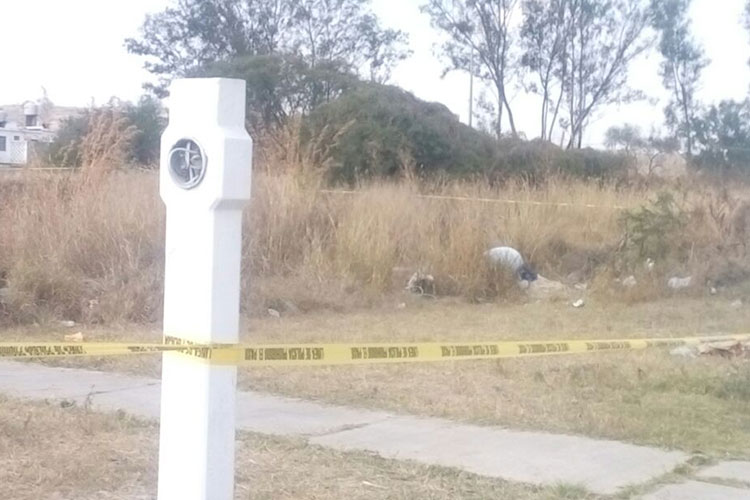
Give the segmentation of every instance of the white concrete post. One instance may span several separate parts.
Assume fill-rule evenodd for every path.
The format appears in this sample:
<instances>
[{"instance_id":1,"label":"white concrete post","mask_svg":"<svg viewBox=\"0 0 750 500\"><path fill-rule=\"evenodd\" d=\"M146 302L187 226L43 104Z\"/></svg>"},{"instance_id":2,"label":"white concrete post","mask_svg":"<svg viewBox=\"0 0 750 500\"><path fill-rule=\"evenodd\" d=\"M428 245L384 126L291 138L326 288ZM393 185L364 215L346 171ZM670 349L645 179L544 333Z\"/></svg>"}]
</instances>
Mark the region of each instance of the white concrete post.
<instances>
[{"instance_id":1,"label":"white concrete post","mask_svg":"<svg viewBox=\"0 0 750 500\"><path fill-rule=\"evenodd\" d=\"M172 82L169 106L169 124L162 136L161 151L160 193L167 210L164 316L164 334L199 343L238 343L242 208L250 198L252 143L245 129L245 81L229 79L183 79ZM233 498L234 479L235 409L236 367L214 365L181 353L165 353L163 357L158 492L158 500L228 500Z\"/></svg>"}]
</instances>

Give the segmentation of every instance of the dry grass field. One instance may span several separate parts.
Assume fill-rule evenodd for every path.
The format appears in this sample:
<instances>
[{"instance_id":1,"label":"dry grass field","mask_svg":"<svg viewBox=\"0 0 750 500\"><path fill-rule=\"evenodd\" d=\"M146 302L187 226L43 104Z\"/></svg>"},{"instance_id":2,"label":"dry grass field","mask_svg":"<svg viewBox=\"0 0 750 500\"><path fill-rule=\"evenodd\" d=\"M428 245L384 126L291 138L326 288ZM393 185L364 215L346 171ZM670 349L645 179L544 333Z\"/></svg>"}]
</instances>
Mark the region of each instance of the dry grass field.
<instances>
[{"instance_id":1,"label":"dry grass field","mask_svg":"<svg viewBox=\"0 0 750 500\"><path fill-rule=\"evenodd\" d=\"M695 290L701 293L705 277L749 276L743 235L745 219L736 220L745 193L694 185L671 187L675 214L647 216L640 229L646 235L622 252L626 234L621 207L637 208L656 200L657 190L553 178L536 186L519 181L493 187L482 181L430 181L406 180L396 183L368 183L349 195L324 192L316 175L274 173L256 172L252 204L247 211L243 254L243 312L261 316L270 307L284 312L325 310L340 312L382 306L394 292L401 292L409 274L418 270L435 276L437 294L475 302L512 299L511 284L492 271L481 254L489 248L501 244L515 246L545 277L581 281L616 300L637 301L666 295L665 280L672 275L695 274ZM28 173L19 178L0 180L0 288L6 288L0 307L0 323L25 324L66 318L84 323L153 322L161 319L164 209L158 195L157 176L150 172L83 171L68 174ZM612 288L613 279L631 274L639 278L639 286L625 291ZM642 276L645 256L652 254L657 264L650 276ZM516 200L520 203L494 202L486 200Z\"/></svg>"},{"instance_id":2,"label":"dry grass field","mask_svg":"<svg viewBox=\"0 0 750 500\"><path fill-rule=\"evenodd\" d=\"M361 366L240 369L240 387L333 403L431 416L490 425L589 435L712 455L750 458L750 364L747 360L712 357L689 359L670 355L667 349L622 353L603 353L540 358ZM243 342L315 342L462 341L693 336L704 332L729 333L748 332L750 309L733 307L723 296L709 299L675 298L649 303L624 304L593 299L582 309L573 309L567 302L475 305L455 300L411 300L405 309L380 309L341 314L322 312L287 317L253 319L244 327ZM54 360L58 364L127 372L158 377L160 372L159 356L147 356ZM94 327L82 329L87 340L160 340L160 329L125 325L117 327ZM40 326L8 329L2 334L5 340L37 339L60 340L71 329Z\"/></svg>"},{"instance_id":3,"label":"dry grass field","mask_svg":"<svg viewBox=\"0 0 750 500\"><path fill-rule=\"evenodd\" d=\"M709 185L694 179L670 186L624 185L555 178L534 185L520 181L492 186L482 180L405 180L362 184L351 193L327 193L314 169L284 167L277 171L259 170L254 177L253 200L246 214L242 284L243 342L304 342L570 339L675 336L748 331L750 308L731 304L739 298L750 304L746 280L750 273L743 213L744 188ZM679 449L708 457L750 458L750 365L747 360L673 357L665 350L530 359L318 368L240 369L240 387L342 404L519 428L580 434ZM76 173L32 173L0 179L0 340L60 340L79 329L87 340L160 340L164 216L155 173L96 168L96 162ZM150 498L154 488L155 427L126 417L5 400L0 404L0 449L12 451L2 456L0 482L20 498ZM582 498L575 485L537 490L443 470L318 449L295 441L243 435L238 462L238 498L270 498ZM552 300L534 301L489 268L481 253L497 243L516 246L545 276L567 282L584 281L588 287ZM159 376L158 356L54 360L62 364ZM418 297L402 290L409 273L419 270L435 276L437 298ZM694 275L692 287L675 293L664 285L669 275ZM628 247L632 231L624 222L624 213L634 214L645 238ZM660 213L653 203L661 189L671 192L674 212ZM639 284L627 289L615 281L633 273ZM642 266L649 252L657 252L653 271ZM572 297L586 299L584 308L571 308ZM60 327L60 320L75 320L75 329ZM269 307L280 313L280 319L267 315ZM708 279L719 289L710 295Z\"/></svg>"}]
</instances>

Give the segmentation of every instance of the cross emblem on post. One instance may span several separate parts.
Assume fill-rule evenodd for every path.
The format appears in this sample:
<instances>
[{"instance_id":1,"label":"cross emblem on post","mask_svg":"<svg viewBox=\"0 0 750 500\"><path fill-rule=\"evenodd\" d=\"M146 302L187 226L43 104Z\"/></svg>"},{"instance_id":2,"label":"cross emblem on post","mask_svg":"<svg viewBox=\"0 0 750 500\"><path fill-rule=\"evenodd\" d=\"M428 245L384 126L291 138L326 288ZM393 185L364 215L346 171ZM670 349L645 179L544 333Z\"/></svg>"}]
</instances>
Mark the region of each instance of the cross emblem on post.
<instances>
[{"instance_id":1,"label":"cross emblem on post","mask_svg":"<svg viewBox=\"0 0 750 500\"><path fill-rule=\"evenodd\" d=\"M207 164L207 158L200 145L196 142L190 139L180 139L171 149L169 155L169 167L173 180L181 187L185 189L190 189L198 185L204 177Z\"/></svg>"}]
</instances>

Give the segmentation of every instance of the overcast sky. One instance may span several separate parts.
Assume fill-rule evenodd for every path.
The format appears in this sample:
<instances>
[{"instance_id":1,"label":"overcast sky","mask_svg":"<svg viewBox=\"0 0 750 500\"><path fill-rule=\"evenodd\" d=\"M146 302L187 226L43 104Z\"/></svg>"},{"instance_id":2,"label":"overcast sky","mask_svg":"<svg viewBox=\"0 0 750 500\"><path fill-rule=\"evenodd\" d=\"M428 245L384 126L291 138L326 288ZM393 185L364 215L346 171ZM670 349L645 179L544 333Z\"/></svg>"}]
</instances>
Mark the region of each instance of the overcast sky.
<instances>
[{"instance_id":1,"label":"overcast sky","mask_svg":"<svg viewBox=\"0 0 750 500\"><path fill-rule=\"evenodd\" d=\"M134 101L142 93L141 84L150 77L142 68L142 59L127 53L123 46L123 39L136 33L146 13L162 10L169 0L58 0L4 1L0 22L2 38L13 43L6 45L0 68L0 103L10 104L40 97L43 86L53 102L60 105L80 106L105 102L112 96ZM418 11L424 0L373 0L373 7L385 25L403 30L409 34L413 56L394 70L392 81L423 99L441 102L466 121L468 114L468 75L453 72L441 79L443 64L435 54L435 44L440 38L430 27L428 18ZM740 25L744 0L694 0L691 12L694 32L712 62L704 71L700 98L705 102L743 98L750 88L750 38ZM610 126L630 122L638 124L647 132L653 127L660 127L666 96L657 73L659 56L652 52L632 65L630 82L633 87L645 91L650 100L602 110L588 128L585 138L586 144L601 145L604 131ZM512 97L512 106L518 127L530 138L538 135L539 99L515 90Z\"/></svg>"}]
</instances>

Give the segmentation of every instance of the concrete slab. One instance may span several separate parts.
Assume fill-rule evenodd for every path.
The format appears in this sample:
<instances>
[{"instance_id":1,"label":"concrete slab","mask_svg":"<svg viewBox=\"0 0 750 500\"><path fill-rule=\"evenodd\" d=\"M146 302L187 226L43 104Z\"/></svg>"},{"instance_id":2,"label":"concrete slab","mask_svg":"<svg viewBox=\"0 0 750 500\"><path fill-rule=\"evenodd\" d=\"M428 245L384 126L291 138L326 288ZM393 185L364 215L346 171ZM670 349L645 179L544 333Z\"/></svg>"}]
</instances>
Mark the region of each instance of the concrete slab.
<instances>
[{"instance_id":1,"label":"concrete slab","mask_svg":"<svg viewBox=\"0 0 750 500\"><path fill-rule=\"evenodd\" d=\"M744 482L750 484L750 461L726 461L700 471L697 475L704 478L716 478Z\"/></svg>"},{"instance_id":2,"label":"concrete slab","mask_svg":"<svg viewBox=\"0 0 750 500\"><path fill-rule=\"evenodd\" d=\"M386 458L415 460L426 464L453 467L482 475L540 485L560 483L579 484L596 493L611 494L628 485L645 482L671 470L688 459L686 454L616 442L572 436L519 431L454 423L446 420L414 417L328 405L253 392L237 392L237 424L239 429L269 434L309 437L311 443L343 450L372 451ZM0 361L0 393L27 399L68 399L83 404L87 399L93 409L108 411L124 410L133 415L155 420L159 418L160 380L87 370L53 367L29 363Z\"/></svg>"},{"instance_id":3,"label":"concrete slab","mask_svg":"<svg viewBox=\"0 0 750 500\"><path fill-rule=\"evenodd\" d=\"M13 362L0 362L0 392L16 397L30 399L66 399L82 404L87 400L93 409L108 411L123 410L140 417L158 419L160 415L160 380L122 374ZM325 405L291 398L286 398L254 392L239 391L237 395L237 427L243 430L276 435L320 435L384 420L392 416L386 413Z\"/></svg>"},{"instance_id":4,"label":"concrete slab","mask_svg":"<svg viewBox=\"0 0 750 500\"><path fill-rule=\"evenodd\" d=\"M244 430L267 434L312 436L325 434L378 422L391 418L390 413L378 412L325 405L291 398L242 391L237 393L237 426Z\"/></svg>"},{"instance_id":5,"label":"concrete slab","mask_svg":"<svg viewBox=\"0 0 750 500\"><path fill-rule=\"evenodd\" d=\"M10 395L39 399L49 398L69 398L84 397L93 392L110 392L123 390L138 386L158 384L158 380L115 373L47 366L34 363L0 361L0 386L3 392Z\"/></svg>"},{"instance_id":6,"label":"concrete slab","mask_svg":"<svg viewBox=\"0 0 750 500\"><path fill-rule=\"evenodd\" d=\"M666 486L661 488L653 493L642 497L642 500L750 500L750 490L696 481L688 481L688 482Z\"/></svg>"},{"instance_id":7,"label":"concrete slab","mask_svg":"<svg viewBox=\"0 0 750 500\"><path fill-rule=\"evenodd\" d=\"M576 436L514 431L498 428L457 424L445 420L410 417L396 417L383 422L311 439L312 443L343 450L364 450L376 453L386 458L415 460L419 462L460 468L481 475L541 485L553 485L559 483L578 484L597 494L615 494L621 487L644 482L671 471L689 457L680 452L670 452L612 441L597 440Z\"/></svg>"}]
</instances>

